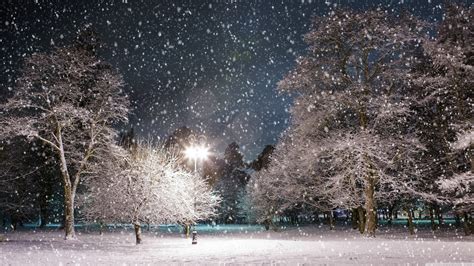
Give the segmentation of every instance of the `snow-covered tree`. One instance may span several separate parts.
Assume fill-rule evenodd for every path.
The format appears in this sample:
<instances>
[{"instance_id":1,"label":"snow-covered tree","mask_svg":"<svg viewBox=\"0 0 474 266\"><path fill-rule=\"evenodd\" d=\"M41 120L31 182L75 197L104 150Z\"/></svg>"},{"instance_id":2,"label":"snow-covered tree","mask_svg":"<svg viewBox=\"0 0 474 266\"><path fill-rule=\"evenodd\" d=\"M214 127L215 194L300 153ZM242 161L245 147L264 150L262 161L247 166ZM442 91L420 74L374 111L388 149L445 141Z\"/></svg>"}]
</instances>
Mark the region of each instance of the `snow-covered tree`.
<instances>
[{"instance_id":1,"label":"snow-covered tree","mask_svg":"<svg viewBox=\"0 0 474 266\"><path fill-rule=\"evenodd\" d=\"M453 204L454 209L463 216L465 234L467 235L471 234L474 230L472 219L472 213L474 210L474 175L473 171L474 167L473 151L474 144L473 131L472 128L457 134L457 141L451 144L454 150L466 155L469 165L465 166L464 171L454 173L452 177L444 178L440 178L437 183L443 196L448 197L451 204Z\"/></svg>"},{"instance_id":2,"label":"snow-covered tree","mask_svg":"<svg viewBox=\"0 0 474 266\"><path fill-rule=\"evenodd\" d=\"M141 223L171 223L190 224L207 219L215 215L215 209L220 199L210 188L203 178L190 172L184 168L180 162L181 156L167 150L161 145L154 147L150 144L139 144L132 153L126 153L109 162L111 171L101 179L95 178L89 182L89 188L84 197L83 204L84 213L88 220L103 222L121 222L134 224L136 236L136 243L140 244L142 239L141 234Z\"/></svg>"},{"instance_id":3,"label":"snow-covered tree","mask_svg":"<svg viewBox=\"0 0 474 266\"><path fill-rule=\"evenodd\" d=\"M418 88L423 130L422 139L428 148L427 157L431 159L428 173L431 177L431 183L436 184L431 190L440 194L443 201L452 203L456 211L464 216L467 224L471 223L470 213L472 212L474 203L472 195L474 190L474 184L472 171L474 164L473 134L474 130L474 94L473 90L474 70L474 51L472 45L474 41L473 30L474 9L472 5L467 7L446 2L443 19L438 27L437 35L432 38L426 38L423 42L424 60L411 77L414 86Z\"/></svg>"},{"instance_id":4,"label":"snow-covered tree","mask_svg":"<svg viewBox=\"0 0 474 266\"><path fill-rule=\"evenodd\" d=\"M271 224L273 216L281 216L296 209L305 209L322 212L331 210L333 205L330 203L322 186L322 180L320 175L316 175L316 169L317 165L312 160L308 160L312 155L307 142L303 139L294 139L286 132L271 155L269 165L265 168L258 171L253 174L247 187L247 190L250 196L253 210L257 216L259 222L263 222L267 225Z\"/></svg>"},{"instance_id":5,"label":"snow-covered tree","mask_svg":"<svg viewBox=\"0 0 474 266\"><path fill-rule=\"evenodd\" d=\"M274 153L284 157L280 163L272 162L271 167L281 165L277 175L269 178L285 191L290 191L294 198L304 198L306 203L331 208L339 206L349 208L361 206L365 209L364 230L370 236L375 235L377 201L387 199L407 186L416 176L417 170L399 172L393 171L398 165L413 166L414 157L421 147L409 123L411 112L405 78L417 58L412 53L419 44L418 36L423 28L416 19L407 15L393 17L380 10L358 13L353 11L337 10L324 17L315 17L311 31L304 37L309 46L307 55L299 59L296 66L279 84L280 91L294 94L296 98L294 106L291 111L292 123L287 133L291 140L288 147L282 150L277 147ZM298 157L301 165L294 164ZM287 167L293 170L284 171ZM312 203L319 200L323 203Z\"/></svg>"},{"instance_id":6,"label":"snow-covered tree","mask_svg":"<svg viewBox=\"0 0 474 266\"><path fill-rule=\"evenodd\" d=\"M73 45L55 49L49 53L35 53L26 58L15 88L14 95L4 104L0 105L0 109L2 113L0 120L0 136L4 138L11 138L15 136L24 136L31 140L39 140L53 150L57 160L62 179L64 194L65 239L75 239L74 222L75 196L78 187L83 177L88 174L90 164L107 160L104 158L98 158L99 154L106 156L106 152L115 141L116 133L113 124L127 119L129 101L122 91L123 83L121 76L113 70L111 66L96 57L96 50L98 43L97 38L89 28L79 34L77 40Z\"/></svg>"}]
</instances>

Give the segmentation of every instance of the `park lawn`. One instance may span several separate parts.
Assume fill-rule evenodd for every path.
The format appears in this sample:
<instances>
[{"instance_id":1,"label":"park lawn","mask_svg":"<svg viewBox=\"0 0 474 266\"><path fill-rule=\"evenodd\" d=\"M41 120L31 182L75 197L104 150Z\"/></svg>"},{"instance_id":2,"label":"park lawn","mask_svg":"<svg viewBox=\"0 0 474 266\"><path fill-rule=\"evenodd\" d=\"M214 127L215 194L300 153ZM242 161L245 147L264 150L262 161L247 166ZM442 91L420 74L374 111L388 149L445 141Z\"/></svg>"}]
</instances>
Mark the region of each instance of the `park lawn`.
<instances>
[{"instance_id":1,"label":"park lawn","mask_svg":"<svg viewBox=\"0 0 474 266\"><path fill-rule=\"evenodd\" d=\"M63 240L63 232L55 230L22 230L5 234L6 241L0 242L0 259L2 265L39 265L78 264L82 265L145 264L204 264L208 265L231 264L295 264L299 263L312 264L352 264L387 263L392 264L407 263L474 262L474 238L464 236L461 229L446 229L433 233L426 228L418 230L416 235L410 237L403 227L381 228L376 238L366 238L355 231L341 225L331 232L326 226L312 225L267 231L258 226L224 225L213 227L203 225L198 227L198 245L192 245L190 240L180 234L162 227L158 230L144 231L144 244L135 245L133 229L119 229L109 230L102 235L95 231L78 230L78 240L68 241Z\"/></svg>"}]
</instances>

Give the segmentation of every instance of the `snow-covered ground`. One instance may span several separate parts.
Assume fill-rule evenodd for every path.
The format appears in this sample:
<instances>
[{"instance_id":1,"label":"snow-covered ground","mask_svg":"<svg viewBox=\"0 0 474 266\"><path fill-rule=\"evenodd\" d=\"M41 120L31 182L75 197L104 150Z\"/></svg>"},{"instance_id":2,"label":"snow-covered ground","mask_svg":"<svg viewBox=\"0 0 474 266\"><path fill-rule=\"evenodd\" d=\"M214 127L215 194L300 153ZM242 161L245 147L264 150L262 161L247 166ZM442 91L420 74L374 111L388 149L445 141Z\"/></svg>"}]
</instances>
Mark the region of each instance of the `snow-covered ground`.
<instances>
[{"instance_id":1,"label":"snow-covered ground","mask_svg":"<svg viewBox=\"0 0 474 266\"><path fill-rule=\"evenodd\" d=\"M207 265L240 264L368 264L382 264L454 262L474 262L474 236L464 237L461 232L457 233L454 229L433 234L428 230L419 230L416 236L410 236L401 228L387 230L381 229L375 239L368 239L361 236L355 231L338 228L333 232L324 227L314 226L305 226L298 228L289 228L277 231L263 232L260 227L221 226L217 228L199 227L198 245L192 245L191 240L173 232L156 231L144 232L144 244L134 245L134 235L132 230L117 230L100 235L97 231L89 232L81 230L76 241L63 241L63 232L55 230L32 231L28 230L5 234L8 240L0 243L0 265L79 265L166 264L203 264Z\"/></svg>"}]
</instances>

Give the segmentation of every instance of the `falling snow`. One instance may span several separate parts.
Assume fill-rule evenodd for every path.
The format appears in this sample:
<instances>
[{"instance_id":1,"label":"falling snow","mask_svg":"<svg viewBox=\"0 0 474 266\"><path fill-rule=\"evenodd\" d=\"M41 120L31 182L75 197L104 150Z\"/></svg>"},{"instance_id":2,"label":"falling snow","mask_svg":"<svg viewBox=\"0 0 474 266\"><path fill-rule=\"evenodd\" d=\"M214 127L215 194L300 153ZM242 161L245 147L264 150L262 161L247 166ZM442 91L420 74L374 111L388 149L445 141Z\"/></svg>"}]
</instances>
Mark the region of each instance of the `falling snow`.
<instances>
[{"instance_id":1,"label":"falling snow","mask_svg":"<svg viewBox=\"0 0 474 266\"><path fill-rule=\"evenodd\" d=\"M229 0L189 1L23 1L5 0L0 11L0 265L48 264L350 264L453 263L474 261L474 174L474 95L473 6L472 1L413 0L347 1L251 1Z\"/></svg>"}]
</instances>

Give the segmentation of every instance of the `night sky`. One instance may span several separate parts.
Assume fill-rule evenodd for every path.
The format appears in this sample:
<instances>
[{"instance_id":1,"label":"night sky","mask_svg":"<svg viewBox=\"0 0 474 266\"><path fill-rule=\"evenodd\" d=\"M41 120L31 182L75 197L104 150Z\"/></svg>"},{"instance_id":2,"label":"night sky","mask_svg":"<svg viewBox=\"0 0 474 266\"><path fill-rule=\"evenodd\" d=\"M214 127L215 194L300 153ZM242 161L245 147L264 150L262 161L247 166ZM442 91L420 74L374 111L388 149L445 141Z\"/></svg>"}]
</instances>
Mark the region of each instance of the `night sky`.
<instances>
[{"instance_id":1,"label":"night sky","mask_svg":"<svg viewBox=\"0 0 474 266\"><path fill-rule=\"evenodd\" d=\"M215 152L221 153L227 144L234 141L240 144L246 160L251 160L268 144L273 144L284 129L288 126L289 116L287 112L292 100L288 95L279 95L276 91L276 84L288 70L292 68L297 56L304 54L306 48L301 36L309 30L310 20L313 15L324 15L335 5L359 9L382 7L397 12L405 8L426 19L433 20L440 19L442 12L440 5L442 1L417 0L407 1L270 1L131 1L27 1L1 0L0 15L1 32L0 97L4 98L14 90L14 80L23 57L37 51L49 51L52 47L70 44L78 30L89 23L97 31L105 46L100 52L100 56L117 68L124 77L126 89L132 100L133 110L130 121L139 136L146 137L164 137L178 127L187 126L206 135Z\"/></svg>"}]
</instances>

